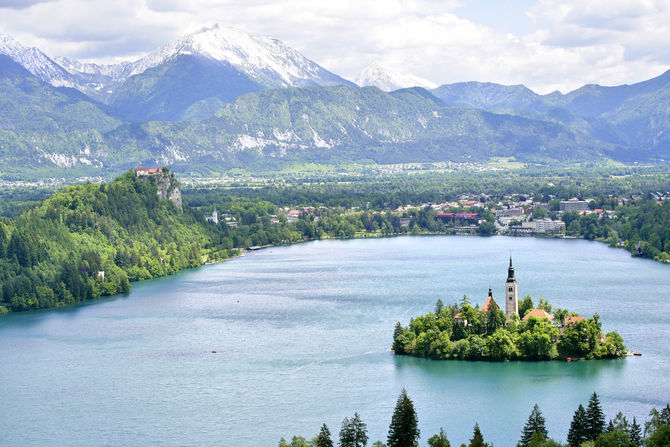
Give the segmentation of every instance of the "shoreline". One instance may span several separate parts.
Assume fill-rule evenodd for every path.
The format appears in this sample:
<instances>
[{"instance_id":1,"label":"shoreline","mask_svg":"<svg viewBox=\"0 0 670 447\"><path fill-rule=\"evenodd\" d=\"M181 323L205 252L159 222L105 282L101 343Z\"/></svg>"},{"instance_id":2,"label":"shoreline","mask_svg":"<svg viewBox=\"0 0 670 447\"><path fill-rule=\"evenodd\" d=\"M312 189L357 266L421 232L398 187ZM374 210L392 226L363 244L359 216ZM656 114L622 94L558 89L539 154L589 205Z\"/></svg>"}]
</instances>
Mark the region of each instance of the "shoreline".
<instances>
[{"instance_id":1,"label":"shoreline","mask_svg":"<svg viewBox=\"0 0 670 447\"><path fill-rule=\"evenodd\" d=\"M299 241L278 244L274 245L258 246L246 248L235 248L237 254L227 258L219 260L209 260L204 262L199 266L180 270L174 274L154 277L138 281L132 281L130 291L126 294L102 295L95 299L63 306L57 306L48 308L19 311L13 311L7 308L7 312L0 312L0 317L11 314L18 313L22 314L26 313L35 312L48 311L56 309L65 309L71 306L77 306L93 304L100 300L123 296L128 296L132 291L132 285L145 281L176 276L180 273L225 262L244 257L249 253L276 247L296 245L304 243L331 239L336 240L373 239L402 237L409 236L450 236L473 237L490 237L494 236L507 237L528 237L542 239L587 240L582 237L568 237L556 235L512 235L506 234L484 235L472 234L461 232L448 233L440 232L422 232L420 233L368 234L364 234L347 237L328 236L319 238L312 238ZM638 258L645 259L662 264L669 264L649 258L633 255L629 253L631 258ZM606 241L595 239L592 242L606 243ZM608 244L608 248L619 249L626 247L612 247Z\"/></svg>"}]
</instances>

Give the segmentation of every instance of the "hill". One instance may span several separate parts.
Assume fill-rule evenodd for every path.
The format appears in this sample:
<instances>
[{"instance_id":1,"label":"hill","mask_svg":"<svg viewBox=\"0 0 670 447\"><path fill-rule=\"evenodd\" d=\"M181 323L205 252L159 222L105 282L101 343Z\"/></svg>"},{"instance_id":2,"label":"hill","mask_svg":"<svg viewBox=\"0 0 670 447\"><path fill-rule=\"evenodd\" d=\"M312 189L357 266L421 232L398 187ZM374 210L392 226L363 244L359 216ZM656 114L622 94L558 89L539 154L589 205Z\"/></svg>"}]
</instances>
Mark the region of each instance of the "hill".
<instances>
[{"instance_id":1,"label":"hill","mask_svg":"<svg viewBox=\"0 0 670 447\"><path fill-rule=\"evenodd\" d=\"M131 281L172 274L182 269L201 265L207 260L224 259L233 255L231 240L226 238L227 226L219 227L205 224L202 218L187 207L182 210L179 186L173 175L165 169L157 174L137 178L132 171L106 185L88 183L84 185L72 186L56 193L36 207L26 211L15 219L0 219L0 296L4 309L23 310L59 306L129 291Z\"/></svg>"}]
</instances>

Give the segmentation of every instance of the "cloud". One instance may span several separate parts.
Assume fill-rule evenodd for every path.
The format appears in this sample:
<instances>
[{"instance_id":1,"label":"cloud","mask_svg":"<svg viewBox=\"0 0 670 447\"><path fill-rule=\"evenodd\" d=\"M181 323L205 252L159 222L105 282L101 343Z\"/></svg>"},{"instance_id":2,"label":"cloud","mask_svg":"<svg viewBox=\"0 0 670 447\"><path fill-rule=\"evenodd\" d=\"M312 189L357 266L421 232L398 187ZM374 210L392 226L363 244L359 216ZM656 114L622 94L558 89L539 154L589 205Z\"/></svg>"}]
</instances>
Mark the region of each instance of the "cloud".
<instances>
[{"instance_id":1,"label":"cloud","mask_svg":"<svg viewBox=\"0 0 670 447\"><path fill-rule=\"evenodd\" d=\"M11 9L25 9L37 4L42 3L50 2L56 0L0 0L0 9L6 8Z\"/></svg>"},{"instance_id":2,"label":"cloud","mask_svg":"<svg viewBox=\"0 0 670 447\"><path fill-rule=\"evenodd\" d=\"M41 2L29 0L30 8L3 10L0 30L28 45L38 46L50 55L63 55L98 61L133 59L199 28L217 23L238 28L250 33L277 37L326 68L350 79L368 64L378 60L399 71L411 73L439 83L474 80L526 85L541 92L574 89L587 82L599 82L607 85L639 81L656 75L667 69L670 56L667 38L670 34L670 13L665 1L643 0L636 2L617 0L538 0L527 13L537 27L529 34L502 32L506 27L485 26L470 14L468 19L459 16L459 8L467 0L341 0L337 1L309 0L157 0L117 0L113 2L94 2L87 0L56 0ZM0 5L23 4L27 2L0 0Z\"/></svg>"}]
</instances>

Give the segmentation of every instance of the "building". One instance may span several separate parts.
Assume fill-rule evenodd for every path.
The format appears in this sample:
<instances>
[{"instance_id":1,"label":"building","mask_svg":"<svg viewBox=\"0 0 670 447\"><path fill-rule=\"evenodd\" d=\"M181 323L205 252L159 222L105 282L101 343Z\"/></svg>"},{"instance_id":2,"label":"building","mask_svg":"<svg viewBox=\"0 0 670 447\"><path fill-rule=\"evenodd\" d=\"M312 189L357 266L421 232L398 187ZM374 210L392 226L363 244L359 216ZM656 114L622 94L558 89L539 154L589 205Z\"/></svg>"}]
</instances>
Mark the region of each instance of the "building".
<instances>
[{"instance_id":1,"label":"building","mask_svg":"<svg viewBox=\"0 0 670 447\"><path fill-rule=\"evenodd\" d=\"M510 208L508 209L500 209L495 211L495 213L496 217L500 218L511 217L522 217L524 214L524 210L521 208Z\"/></svg>"},{"instance_id":2,"label":"building","mask_svg":"<svg viewBox=\"0 0 670 447\"><path fill-rule=\"evenodd\" d=\"M575 198L565 201L560 201L560 211L589 211L589 202L584 200L579 200Z\"/></svg>"},{"instance_id":3,"label":"building","mask_svg":"<svg viewBox=\"0 0 670 447\"><path fill-rule=\"evenodd\" d=\"M518 292L517 283L514 274L514 268L512 262L512 258L510 255L510 261L508 269L508 276L506 282L506 296L505 303L506 301L505 312L508 320L511 319L513 314L518 314Z\"/></svg>"},{"instance_id":4,"label":"building","mask_svg":"<svg viewBox=\"0 0 670 447\"><path fill-rule=\"evenodd\" d=\"M529 312L523 317L523 320L526 321L532 316L543 319L547 319L550 322L552 322L554 318L551 314L542 309L534 309Z\"/></svg>"},{"instance_id":5,"label":"building","mask_svg":"<svg viewBox=\"0 0 670 447\"><path fill-rule=\"evenodd\" d=\"M565 228L565 222L558 220L555 221L550 219L537 219L531 222L523 222L522 227L526 228L530 228L532 233L558 233L562 232Z\"/></svg>"},{"instance_id":6,"label":"building","mask_svg":"<svg viewBox=\"0 0 670 447\"><path fill-rule=\"evenodd\" d=\"M139 166L135 168L136 177L152 175L159 174L157 173L163 172L159 169L155 168L150 169Z\"/></svg>"},{"instance_id":7,"label":"building","mask_svg":"<svg viewBox=\"0 0 670 447\"><path fill-rule=\"evenodd\" d=\"M208 222L212 222L216 224L218 224L218 215L217 210L215 205L214 204L213 212L211 216L205 216L206 221Z\"/></svg>"},{"instance_id":8,"label":"building","mask_svg":"<svg viewBox=\"0 0 670 447\"><path fill-rule=\"evenodd\" d=\"M488 296L486 300L479 310L480 313L489 312L495 309L500 309L497 303L494 299L492 295L492 289L489 287ZM460 312L453 317L457 322L465 325L466 327L468 324L468 322Z\"/></svg>"},{"instance_id":9,"label":"building","mask_svg":"<svg viewBox=\"0 0 670 447\"><path fill-rule=\"evenodd\" d=\"M477 225L479 221L479 214L475 213L469 213L461 212L459 213L437 213L435 217L440 219L446 224L450 224L459 226L470 225Z\"/></svg>"}]
</instances>

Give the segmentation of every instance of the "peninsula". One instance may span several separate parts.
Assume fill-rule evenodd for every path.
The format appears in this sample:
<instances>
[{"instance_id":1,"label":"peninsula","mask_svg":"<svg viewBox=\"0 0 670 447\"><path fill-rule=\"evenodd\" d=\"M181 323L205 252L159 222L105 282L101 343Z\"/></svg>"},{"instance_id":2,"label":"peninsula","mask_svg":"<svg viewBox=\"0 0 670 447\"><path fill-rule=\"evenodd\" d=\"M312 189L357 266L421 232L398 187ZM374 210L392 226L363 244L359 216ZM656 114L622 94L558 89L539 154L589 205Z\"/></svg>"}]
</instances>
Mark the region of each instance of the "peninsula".
<instances>
[{"instance_id":1,"label":"peninsula","mask_svg":"<svg viewBox=\"0 0 670 447\"><path fill-rule=\"evenodd\" d=\"M494 300L490 287L487 299L481 307L473 307L465 295L460 303L445 307L439 299L433 313L413 318L406 328L398 322L395 326L392 349L396 355L407 355L435 359L485 360L492 361L521 360L525 361L591 359L615 358L625 356L627 351L622 338L617 332L602 333L602 325L597 314L588 319L563 309L554 308L545 300L540 298L538 306L534 306L531 296L526 296L520 303L518 299L518 288L511 257L506 284L505 311Z\"/></svg>"}]
</instances>

